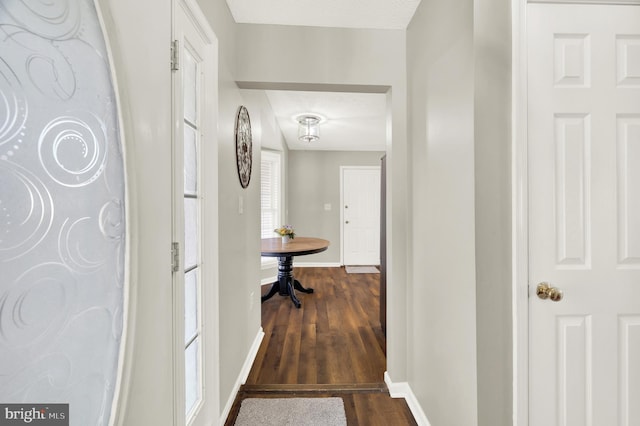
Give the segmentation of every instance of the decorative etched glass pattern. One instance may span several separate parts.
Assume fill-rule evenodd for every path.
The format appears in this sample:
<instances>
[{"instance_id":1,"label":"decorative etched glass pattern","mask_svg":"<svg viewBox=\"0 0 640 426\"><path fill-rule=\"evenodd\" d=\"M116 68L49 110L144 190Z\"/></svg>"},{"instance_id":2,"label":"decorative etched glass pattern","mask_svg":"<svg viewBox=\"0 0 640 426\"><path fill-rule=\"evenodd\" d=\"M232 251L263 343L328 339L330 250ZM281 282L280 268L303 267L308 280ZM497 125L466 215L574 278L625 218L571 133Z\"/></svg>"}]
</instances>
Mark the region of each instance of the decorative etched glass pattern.
<instances>
[{"instance_id":1,"label":"decorative etched glass pattern","mask_svg":"<svg viewBox=\"0 0 640 426\"><path fill-rule=\"evenodd\" d=\"M71 408L70 425L108 425L116 384L122 331L125 270L125 183L115 97L104 38L92 0L29 1L25 0L0 0L0 402L69 403Z\"/></svg>"}]
</instances>

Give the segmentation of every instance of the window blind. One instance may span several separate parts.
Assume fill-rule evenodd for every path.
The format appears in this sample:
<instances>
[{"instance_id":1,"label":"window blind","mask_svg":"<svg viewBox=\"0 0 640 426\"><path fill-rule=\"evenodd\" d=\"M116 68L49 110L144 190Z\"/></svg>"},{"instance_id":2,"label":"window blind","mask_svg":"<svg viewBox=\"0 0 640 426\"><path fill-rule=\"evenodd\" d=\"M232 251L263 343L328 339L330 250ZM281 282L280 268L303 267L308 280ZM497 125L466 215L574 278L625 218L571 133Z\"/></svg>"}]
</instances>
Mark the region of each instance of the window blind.
<instances>
[{"instance_id":1,"label":"window blind","mask_svg":"<svg viewBox=\"0 0 640 426\"><path fill-rule=\"evenodd\" d=\"M269 238L275 236L273 230L281 225L281 168L280 153L267 151L263 151L261 162L261 238Z\"/></svg>"}]
</instances>

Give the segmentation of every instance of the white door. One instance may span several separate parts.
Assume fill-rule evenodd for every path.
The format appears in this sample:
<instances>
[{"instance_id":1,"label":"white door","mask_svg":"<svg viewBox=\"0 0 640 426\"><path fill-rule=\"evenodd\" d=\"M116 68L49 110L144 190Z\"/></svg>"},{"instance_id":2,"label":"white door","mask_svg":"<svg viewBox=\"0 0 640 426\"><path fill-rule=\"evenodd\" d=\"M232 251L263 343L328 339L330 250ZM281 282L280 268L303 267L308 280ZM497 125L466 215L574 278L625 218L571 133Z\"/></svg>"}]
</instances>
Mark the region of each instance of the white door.
<instances>
[{"instance_id":1,"label":"white door","mask_svg":"<svg viewBox=\"0 0 640 426\"><path fill-rule=\"evenodd\" d=\"M529 298L529 417L531 426L569 425L576 426L640 425L640 6L531 4L527 7L528 67ZM563 292L562 300L555 302L537 297L536 285L544 281Z\"/></svg>"},{"instance_id":2,"label":"white door","mask_svg":"<svg viewBox=\"0 0 640 426\"><path fill-rule=\"evenodd\" d=\"M211 424L218 419L217 364L218 327L217 322L217 148L215 141L215 124L210 121L216 114L215 106L217 71L217 42L194 1L176 0L175 5L174 36L174 129L173 175L174 189L173 206L174 228L174 324L175 362L174 375L175 425L196 425Z\"/></svg>"},{"instance_id":3,"label":"white door","mask_svg":"<svg viewBox=\"0 0 640 426\"><path fill-rule=\"evenodd\" d=\"M380 167L342 167L342 196L343 261L344 265L379 265L380 261L379 239L380 231Z\"/></svg>"}]
</instances>

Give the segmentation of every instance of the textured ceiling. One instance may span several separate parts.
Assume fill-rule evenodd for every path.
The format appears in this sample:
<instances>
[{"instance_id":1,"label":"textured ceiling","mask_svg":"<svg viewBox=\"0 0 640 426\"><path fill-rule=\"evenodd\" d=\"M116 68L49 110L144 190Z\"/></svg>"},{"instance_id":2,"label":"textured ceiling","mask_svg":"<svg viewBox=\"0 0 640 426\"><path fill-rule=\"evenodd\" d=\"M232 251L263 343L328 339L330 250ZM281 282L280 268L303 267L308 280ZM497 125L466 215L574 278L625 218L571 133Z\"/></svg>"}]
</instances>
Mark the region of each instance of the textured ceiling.
<instances>
[{"instance_id":1,"label":"textured ceiling","mask_svg":"<svg viewBox=\"0 0 640 426\"><path fill-rule=\"evenodd\" d=\"M236 23L270 24L352 28L385 29L406 29L421 0L226 0Z\"/></svg>"},{"instance_id":2,"label":"textured ceiling","mask_svg":"<svg viewBox=\"0 0 640 426\"><path fill-rule=\"evenodd\" d=\"M386 151L386 94L329 92L311 92L267 90L265 91L287 143L289 149L306 150L319 150ZM306 113L317 114L324 118L320 125L320 140L309 143L305 143L298 140L298 125L294 117Z\"/></svg>"}]
</instances>

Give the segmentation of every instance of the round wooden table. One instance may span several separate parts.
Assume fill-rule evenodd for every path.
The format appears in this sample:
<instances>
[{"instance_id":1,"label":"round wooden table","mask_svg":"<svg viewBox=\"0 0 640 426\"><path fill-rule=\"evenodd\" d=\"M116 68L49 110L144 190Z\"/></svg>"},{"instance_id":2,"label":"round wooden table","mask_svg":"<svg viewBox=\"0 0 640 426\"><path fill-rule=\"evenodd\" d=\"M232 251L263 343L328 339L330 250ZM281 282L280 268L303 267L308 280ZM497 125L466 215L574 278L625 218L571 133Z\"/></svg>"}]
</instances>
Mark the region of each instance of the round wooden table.
<instances>
[{"instance_id":1,"label":"round wooden table","mask_svg":"<svg viewBox=\"0 0 640 426\"><path fill-rule=\"evenodd\" d=\"M267 257L278 257L278 280L272 284L272 286L268 293L262 296L261 301L264 302L277 293L283 296L289 296L294 304L297 308L301 308L301 303L296 296L294 289L306 293L313 293L313 289L309 288L304 288L299 281L294 279L293 274L293 257L296 256L318 253L326 250L329 245L329 241L323 239L307 237L297 237L286 243L282 243L282 238L279 237L275 238L261 239L261 255Z\"/></svg>"}]
</instances>

